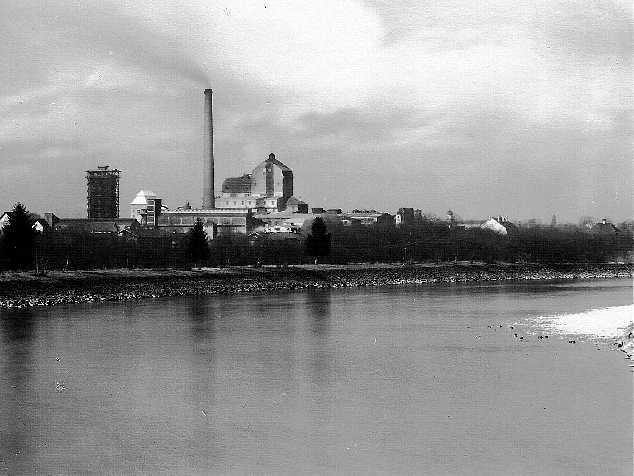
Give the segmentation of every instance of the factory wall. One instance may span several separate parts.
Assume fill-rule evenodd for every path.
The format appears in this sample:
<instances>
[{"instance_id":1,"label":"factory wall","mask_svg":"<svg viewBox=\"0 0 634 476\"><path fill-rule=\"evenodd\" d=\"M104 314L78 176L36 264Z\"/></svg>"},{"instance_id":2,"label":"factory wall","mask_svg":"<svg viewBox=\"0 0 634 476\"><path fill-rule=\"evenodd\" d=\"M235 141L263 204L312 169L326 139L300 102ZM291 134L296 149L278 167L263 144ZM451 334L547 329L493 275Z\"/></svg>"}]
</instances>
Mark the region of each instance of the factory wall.
<instances>
[{"instance_id":1,"label":"factory wall","mask_svg":"<svg viewBox=\"0 0 634 476\"><path fill-rule=\"evenodd\" d=\"M247 213L224 211L220 213L216 211L194 210L186 211L164 211L158 218L158 226L160 230L181 233L187 233L194 225L197 219L201 220L204 228L209 238L212 239L219 235L234 234L246 234L248 231L248 223L249 217Z\"/></svg>"},{"instance_id":2,"label":"factory wall","mask_svg":"<svg viewBox=\"0 0 634 476\"><path fill-rule=\"evenodd\" d=\"M87 183L87 215L89 219L113 219L119 217L119 170L116 169L110 170L108 166L101 166L96 170L87 171L86 175Z\"/></svg>"}]
</instances>

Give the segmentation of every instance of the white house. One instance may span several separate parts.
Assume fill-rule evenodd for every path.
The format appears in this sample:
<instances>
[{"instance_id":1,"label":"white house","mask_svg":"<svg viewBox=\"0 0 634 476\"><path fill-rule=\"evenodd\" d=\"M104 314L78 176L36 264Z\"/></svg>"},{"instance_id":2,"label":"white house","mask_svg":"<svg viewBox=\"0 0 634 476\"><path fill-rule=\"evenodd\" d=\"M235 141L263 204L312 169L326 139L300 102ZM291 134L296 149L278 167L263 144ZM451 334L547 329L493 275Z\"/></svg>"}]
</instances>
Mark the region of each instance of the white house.
<instances>
[{"instance_id":1,"label":"white house","mask_svg":"<svg viewBox=\"0 0 634 476\"><path fill-rule=\"evenodd\" d=\"M37 233L42 233L48 225L48 224L45 220L40 218L36 218L33 223L32 227ZM4 228L8 224L10 217L10 211L4 211L0 217L0 234Z\"/></svg>"},{"instance_id":2,"label":"white house","mask_svg":"<svg viewBox=\"0 0 634 476\"><path fill-rule=\"evenodd\" d=\"M508 233L507 229L497 220L491 217L483 223L480 227L483 229L487 229L492 231L498 234L506 236Z\"/></svg>"}]
</instances>

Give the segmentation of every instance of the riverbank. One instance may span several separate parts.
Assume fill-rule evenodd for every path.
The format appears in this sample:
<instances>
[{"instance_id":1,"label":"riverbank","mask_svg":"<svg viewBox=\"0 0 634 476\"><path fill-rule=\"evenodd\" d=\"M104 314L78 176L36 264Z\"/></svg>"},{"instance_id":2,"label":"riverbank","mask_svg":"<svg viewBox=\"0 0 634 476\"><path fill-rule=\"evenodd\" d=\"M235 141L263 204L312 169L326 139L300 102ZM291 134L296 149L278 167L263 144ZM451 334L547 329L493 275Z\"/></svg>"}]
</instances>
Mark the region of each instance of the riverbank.
<instances>
[{"instance_id":1,"label":"riverbank","mask_svg":"<svg viewBox=\"0 0 634 476\"><path fill-rule=\"evenodd\" d=\"M269 267L258 268L240 267L188 270L166 269L124 269L89 271L53 271L38 275L32 272L0 274L0 308L20 308L75 303L134 300L172 296L249 293L262 293L312 288L325 288L436 284L469 282L562 280L632 278L632 264L613 264L582 266L564 265L547 267L535 265L450 263L403 265L388 264L330 265L304 265L281 268Z\"/></svg>"},{"instance_id":2,"label":"riverbank","mask_svg":"<svg viewBox=\"0 0 634 476\"><path fill-rule=\"evenodd\" d=\"M634 361L634 322L624 329L622 337L617 343L617 347L626 354L629 359Z\"/></svg>"}]
</instances>

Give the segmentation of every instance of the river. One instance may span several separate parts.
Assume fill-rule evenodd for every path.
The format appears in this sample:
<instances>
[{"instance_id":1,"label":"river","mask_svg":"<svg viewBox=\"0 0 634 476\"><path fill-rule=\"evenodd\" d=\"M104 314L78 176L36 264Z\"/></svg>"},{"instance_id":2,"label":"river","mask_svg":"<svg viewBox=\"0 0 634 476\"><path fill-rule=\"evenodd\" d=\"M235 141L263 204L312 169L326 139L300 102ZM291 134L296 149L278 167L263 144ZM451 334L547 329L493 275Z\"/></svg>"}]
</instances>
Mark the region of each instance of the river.
<instances>
[{"instance_id":1,"label":"river","mask_svg":"<svg viewBox=\"0 0 634 476\"><path fill-rule=\"evenodd\" d=\"M632 372L611 339L555 334L552 326L540 325L540 316L563 315L632 304L632 283L628 280L320 290L261 295L208 296L0 311L0 472L12 474L410 474L451 475L632 475Z\"/></svg>"}]
</instances>

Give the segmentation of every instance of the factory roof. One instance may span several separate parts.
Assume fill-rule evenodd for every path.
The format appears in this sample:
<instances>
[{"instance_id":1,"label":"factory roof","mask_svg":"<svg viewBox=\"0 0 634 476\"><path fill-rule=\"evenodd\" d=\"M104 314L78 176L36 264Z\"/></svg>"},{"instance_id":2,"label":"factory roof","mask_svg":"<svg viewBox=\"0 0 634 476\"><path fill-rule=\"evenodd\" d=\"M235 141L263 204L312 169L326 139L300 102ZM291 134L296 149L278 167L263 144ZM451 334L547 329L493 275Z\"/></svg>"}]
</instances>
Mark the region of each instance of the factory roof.
<instances>
[{"instance_id":1,"label":"factory roof","mask_svg":"<svg viewBox=\"0 0 634 476\"><path fill-rule=\"evenodd\" d=\"M132 202L130 202L130 205L147 205L147 199L150 198L157 198L156 194L153 192L149 190L140 190Z\"/></svg>"},{"instance_id":2,"label":"factory roof","mask_svg":"<svg viewBox=\"0 0 634 476\"><path fill-rule=\"evenodd\" d=\"M346 213L347 216L352 217L378 217L384 215L384 213L375 211L352 211L354 212Z\"/></svg>"},{"instance_id":3,"label":"factory roof","mask_svg":"<svg viewBox=\"0 0 634 476\"><path fill-rule=\"evenodd\" d=\"M108 165L98 165L97 170L86 170L87 174L92 177L97 176L113 176L118 175L121 171L118 169L110 169Z\"/></svg>"},{"instance_id":4,"label":"factory roof","mask_svg":"<svg viewBox=\"0 0 634 476\"><path fill-rule=\"evenodd\" d=\"M223 181L222 188L222 192L227 193L249 193L251 190L251 174L245 174L239 177L231 177L227 178Z\"/></svg>"},{"instance_id":5,"label":"factory roof","mask_svg":"<svg viewBox=\"0 0 634 476\"><path fill-rule=\"evenodd\" d=\"M504 235L508 234L507 228L497 220L491 217L481 225L481 229L487 229L499 234Z\"/></svg>"},{"instance_id":6,"label":"factory roof","mask_svg":"<svg viewBox=\"0 0 634 476\"><path fill-rule=\"evenodd\" d=\"M276 165L281 169L284 171L291 171L291 169L283 163L277 159L276 160L275 154L271 153L267 159L266 159L265 163L268 162L272 163Z\"/></svg>"},{"instance_id":7,"label":"factory roof","mask_svg":"<svg viewBox=\"0 0 634 476\"><path fill-rule=\"evenodd\" d=\"M304 201L294 196L291 196L286 202L286 204L287 206L292 205L307 204Z\"/></svg>"},{"instance_id":8,"label":"factory roof","mask_svg":"<svg viewBox=\"0 0 634 476\"><path fill-rule=\"evenodd\" d=\"M287 166L278 160L276 159L269 159L266 161L276 165L283 171L291 171L291 169Z\"/></svg>"},{"instance_id":9,"label":"factory roof","mask_svg":"<svg viewBox=\"0 0 634 476\"><path fill-rule=\"evenodd\" d=\"M295 219L293 220L314 218L314 215L310 213L296 213L289 211L277 211L279 212L274 212L262 214L256 214L255 218L266 220Z\"/></svg>"},{"instance_id":10,"label":"factory roof","mask_svg":"<svg viewBox=\"0 0 634 476\"><path fill-rule=\"evenodd\" d=\"M138 227L138 223L135 219L127 218L118 218L106 220L94 220L82 218L63 218L58 220L54 228L59 231L86 233L107 233L114 234L119 233L125 230L131 229Z\"/></svg>"},{"instance_id":11,"label":"factory roof","mask_svg":"<svg viewBox=\"0 0 634 476\"><path fill-rule=\"evenodd\" d=\"M613 224L609 222L604 218L603 221L595 224L590 230L594 233L609 234L618 233L620 230Z\"/></svg>"},{"instance_id":12,"label":"factory roof","mask_svg":"<svg viewBox=\"0 0 634 476\"><path fill-rule=\"evenodd\" d=\"M161 213L165 215L168 214L193 215L245 215L249 214L249 210L246 208L216 208L212 209L188 209L174 210L164 211Z\"/></svg>"}]
</instances>

